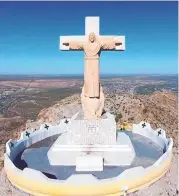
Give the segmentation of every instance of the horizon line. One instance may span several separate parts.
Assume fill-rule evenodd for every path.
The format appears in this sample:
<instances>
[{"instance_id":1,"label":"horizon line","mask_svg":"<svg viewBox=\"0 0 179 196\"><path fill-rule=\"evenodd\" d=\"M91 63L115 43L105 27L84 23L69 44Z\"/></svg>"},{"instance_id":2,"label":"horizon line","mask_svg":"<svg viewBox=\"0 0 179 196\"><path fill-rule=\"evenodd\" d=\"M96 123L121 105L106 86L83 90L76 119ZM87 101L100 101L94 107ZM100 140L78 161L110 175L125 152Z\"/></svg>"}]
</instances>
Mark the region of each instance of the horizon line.
<instances>
[{"instance_id":1,"label":"horizon line","mask_svg":"<svg viewBox=\"0 0 179 196\"><path fill-rule=\"evenodd\" d=\"M0 76L25 76L30 75L34 76L32 75L47 76L65 76L63 75L67 76L69 75L80 76L85 74L83 73L79 73L73 74L75 73L69 73L57 74L53 73L49 74L45 73L15 73L17 74L11 73L0 73ZM100 73L100 75L178 75L178 73Z\"/></svg>"}]
</instances>

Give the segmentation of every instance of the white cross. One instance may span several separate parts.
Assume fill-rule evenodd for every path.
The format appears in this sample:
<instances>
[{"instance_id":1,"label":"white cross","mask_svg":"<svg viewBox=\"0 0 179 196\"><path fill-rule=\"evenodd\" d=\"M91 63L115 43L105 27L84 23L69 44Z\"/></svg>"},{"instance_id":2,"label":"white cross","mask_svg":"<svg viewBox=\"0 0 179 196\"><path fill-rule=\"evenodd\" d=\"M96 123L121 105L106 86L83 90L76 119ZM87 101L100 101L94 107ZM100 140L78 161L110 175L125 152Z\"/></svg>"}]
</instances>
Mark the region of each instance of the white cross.
<instances>
[{"instance_id":1,"label":"white cross","mask_svg":"<svg viewBox=\"0 0 179 196\"><path fill-rule=\"evenodd\" d=\"M97 36L101 39L108 39L113 38L115 37L116 41L118 41L123 44L115 47L117 48L114 50L125 50L125 36L114 36L115 35L107 36L101 36L100 34L99 19L101 18L97 17L86 17L85 20L85 35L83 36L60 36L60 50L70 50L68 46L63 45L64 42L77 41L82 41L80 42L87 41L88 39L88 37L89 33L94 32L96 36Z\"/></svg>"}]
</instances>

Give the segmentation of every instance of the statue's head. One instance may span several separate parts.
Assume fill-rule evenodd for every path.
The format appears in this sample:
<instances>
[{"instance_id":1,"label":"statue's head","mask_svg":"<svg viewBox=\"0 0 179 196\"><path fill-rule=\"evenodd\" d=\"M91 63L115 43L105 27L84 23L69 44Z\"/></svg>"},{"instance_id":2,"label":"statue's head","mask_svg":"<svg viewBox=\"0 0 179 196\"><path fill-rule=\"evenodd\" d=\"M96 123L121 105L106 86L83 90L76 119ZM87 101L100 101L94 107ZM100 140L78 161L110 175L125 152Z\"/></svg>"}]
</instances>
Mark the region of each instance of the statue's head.
<instances>
[{"instance_id":1,"label":"statue's head","mask_svg":"<svg viewBox=\"0 0 179 196\"><path fill-rule=\"evenodd\" d=\"M89 35L89 41L93 43L94 42L96 38L95 33L91 32Z\"/></svg>"}]
</instances>

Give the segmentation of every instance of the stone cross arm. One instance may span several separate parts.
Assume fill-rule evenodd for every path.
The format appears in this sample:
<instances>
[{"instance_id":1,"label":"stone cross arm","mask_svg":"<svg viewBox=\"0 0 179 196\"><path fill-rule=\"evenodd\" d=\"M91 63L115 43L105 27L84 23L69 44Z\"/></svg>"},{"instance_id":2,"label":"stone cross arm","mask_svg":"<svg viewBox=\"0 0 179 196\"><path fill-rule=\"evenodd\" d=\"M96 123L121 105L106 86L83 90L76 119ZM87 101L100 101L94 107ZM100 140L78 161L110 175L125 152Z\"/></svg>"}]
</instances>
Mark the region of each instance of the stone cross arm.
<instances>
[{"instance_id":1,"label":"stone cross arm","mask_svg":"<svg viewBox=\"0 0 179 196\"><path fill-rule=\"evenodd\" d=\"M88 41L88 37L89 33L94 32L97 37L103 42L104 41L110 40L115 38L115 40L121 43L122 43L122 45L118 45L114 51L118 51L119 50L124 51L125 49L125 36L101 36L99 33L99 17L86 17L85 20L85 35L81 36L60 36L60 50L64 50L68 51L69 50L69 46L62 45L64 44L62 43L74 41L80 42L84 42Z\"/></svg>"}]
</instances>

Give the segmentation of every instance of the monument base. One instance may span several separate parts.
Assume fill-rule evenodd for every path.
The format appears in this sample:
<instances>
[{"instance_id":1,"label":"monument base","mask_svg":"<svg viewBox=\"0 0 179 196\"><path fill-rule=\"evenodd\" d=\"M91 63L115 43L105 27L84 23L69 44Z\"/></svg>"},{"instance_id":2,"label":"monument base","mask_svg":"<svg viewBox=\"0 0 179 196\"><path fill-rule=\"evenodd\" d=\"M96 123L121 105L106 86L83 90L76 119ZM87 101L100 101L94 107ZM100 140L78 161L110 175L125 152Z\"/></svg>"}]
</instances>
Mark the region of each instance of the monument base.
<instances>
[{"instance_id":1,"label":"monument base","mask_svg":"<svg viewBox=\"0 0 179 196\"><path fill-rule=\"evenodd\" d=\"M117 144L115 145L68 145L67 142L67 133L62 134L56 141L52 146L47 155L50 163L52 165L58 165L75 166L79 159L79 157L88 158L85 160L88 160L89 154L93 159L93 155L95 157L101 157L101 158L104 162L103 161L104 166L122 166L131 165L135 157L135 152L132 144L129 137L124 133L120 132L117 135ZM91 168L95 169L94 163L94 161L90 167L90 162L88 162L87 167L89 167L89 170L85 167L85 171L91 171ZM100 168L99 170L92 170L95 171L101 171L101 168L101 167L96 166L96 168ZM80 168L79 164L77 167Z\"/></svg>"}]
</instances>

